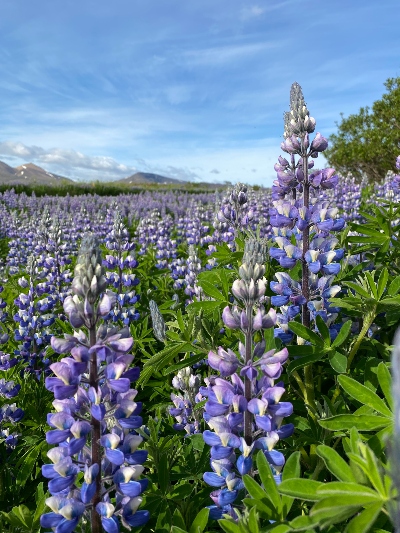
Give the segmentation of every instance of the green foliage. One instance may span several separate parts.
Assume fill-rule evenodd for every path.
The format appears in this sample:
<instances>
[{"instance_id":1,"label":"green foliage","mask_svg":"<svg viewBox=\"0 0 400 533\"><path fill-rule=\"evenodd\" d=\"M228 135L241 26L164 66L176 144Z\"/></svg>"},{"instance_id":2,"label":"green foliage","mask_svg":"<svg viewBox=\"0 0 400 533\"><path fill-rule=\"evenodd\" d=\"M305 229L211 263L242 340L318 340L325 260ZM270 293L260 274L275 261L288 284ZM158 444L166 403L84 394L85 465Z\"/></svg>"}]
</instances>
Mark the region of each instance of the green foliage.
<instances>
[{"instance_id":1,"label":"green foliage","mask_svg":"<svg viewBox=\"0 0 400 533\"><path fill-rule=\"evenodd\" d=\"M338 132L330 137L330 147L324 153L330 165L343 174L352 173L357 179L366 176L371 183L383 180L387 172L393 169L400 141L400 77L388 79L384 84L387 91L380 100L374 102L371 109L367 107L362 107L357 114L352 114L345 119L341 113L341 123L337 124Z\"/></svg>"},{"instance_id":2,"label":"green foliage","mask_svg":"<svg viewBox=\"0 0 400 533\"><path fill-rule=\"evenodd\" d=\"M388 525L387 515L390 503L395 497L389 477L385 471L385 466L376 456L369 446L363 442L354 426L351 431L351 437L346 440L346 449L347 461L331 448L326 446L317 446L317 453L323 460L326 467L339 481L325 482L320 482L307 479L292 479L283 481L279 488L279 492L291 497L316 502L312 507L306 520L306 524L323 529L350 520L345 528L340 530L346 533L354 533L360 531L367 533L377 521L382 526ZM289 523L294 528L287 531L304 531L297 528L298 518Z\"/></svg>"},{"instance_id":3,"label":"green foliage","mask_svg":"<svg viewBox=\"0 0 400 533\"><path fill-rule=\"evenodd\" d=\"M44 494L43 482L40 482L37 486L35 496L35 503L33 508L31 500L31 508L24 505L14 506L10 512L0 512L0 525L2 523L15 528L18 533L40 533L41 529L40 524L40 517L45 511L45 501L49 494ZM4 527L0 530L4 531Z\"/></svg>"}]
</instances>

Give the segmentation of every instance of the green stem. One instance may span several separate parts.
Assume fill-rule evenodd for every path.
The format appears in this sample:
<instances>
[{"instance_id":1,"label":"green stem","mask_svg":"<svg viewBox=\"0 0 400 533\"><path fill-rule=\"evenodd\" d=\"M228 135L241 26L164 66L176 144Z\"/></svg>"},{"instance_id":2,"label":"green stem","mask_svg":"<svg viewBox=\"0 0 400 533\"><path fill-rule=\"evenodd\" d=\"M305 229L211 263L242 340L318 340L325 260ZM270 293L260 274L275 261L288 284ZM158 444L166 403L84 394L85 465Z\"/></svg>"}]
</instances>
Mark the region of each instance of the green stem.
<instances>
[{"instance_id":1,"label":"green stem","mask_svg":"<svg viewBox=\"0 0 400 533\"><path fill-rule=\"evenodd\" d=\"M375 318L376 314L376 306L375 308L364 317L364 324L349 354L347 362L347 372L349 372L351 364L357 352L362 341L367 333Z\"/></svg>"}]
</instances>

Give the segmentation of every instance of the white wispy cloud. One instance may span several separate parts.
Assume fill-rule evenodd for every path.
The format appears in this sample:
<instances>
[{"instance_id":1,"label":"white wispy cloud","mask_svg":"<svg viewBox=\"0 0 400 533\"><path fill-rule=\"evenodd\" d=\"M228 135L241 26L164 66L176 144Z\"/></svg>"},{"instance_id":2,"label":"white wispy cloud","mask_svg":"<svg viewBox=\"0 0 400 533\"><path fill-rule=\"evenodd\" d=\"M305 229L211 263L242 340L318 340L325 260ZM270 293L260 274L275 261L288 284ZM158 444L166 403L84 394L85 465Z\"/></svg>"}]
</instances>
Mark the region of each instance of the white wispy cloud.
<instances>
[{"instance_id":1,"label":"white wispy cloud","mask_svg":"<svg viewBox=\"0 0 400 533\"><path fill-rule=\"evenodd\" d=\"M253 42L240 44L226 45L204 48L193 49L183 53L183 58L191 65L204 66L217 65L239 61L255 55L266 50L277 48L281 46L281 41L272 41L270 42Z\"/></svg>"},{"instance_id":2,"label":"white wispy cloud","mask_svg":"<svg viewBox=\"0 0 400 533\"><path fill-rule=\"evenodd\" d=\"M255 17L259 17L265 13L266 9L266 7L262 7L256 4L251 6L243 8L241 11L241 17L246 20L247 19L253 18Z\"/></svg>"},{"instance_id":3,"label":"white wispy cloud","mask_svg":"<svg viewBox=\"0 0 400 533\"><path fill-rule=\"evenodd\" d=\"M74 150L65 150L58 148L45 149L37 146L27 146L22 143L18 142L5 141L0 143L0 155L9 159L22 159L25 161L34 162L45 166L46 168L57 169L65 174L75 174L81 170L98 172L112 178L127 176L137 171L136 167L122 164L110 157L102 156L90 156Z\"/></svg>"}]
</instances>

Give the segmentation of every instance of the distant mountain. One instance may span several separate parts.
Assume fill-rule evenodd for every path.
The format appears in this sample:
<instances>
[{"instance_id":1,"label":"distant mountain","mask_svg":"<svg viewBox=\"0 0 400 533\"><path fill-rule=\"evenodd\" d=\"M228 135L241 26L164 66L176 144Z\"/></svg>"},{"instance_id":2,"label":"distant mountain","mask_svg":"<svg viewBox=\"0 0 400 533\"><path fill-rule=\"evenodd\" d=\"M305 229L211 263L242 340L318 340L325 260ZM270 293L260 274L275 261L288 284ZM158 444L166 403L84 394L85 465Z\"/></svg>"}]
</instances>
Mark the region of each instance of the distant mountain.
<instances>
[{"instance_id":1,"label":"distant mountain","mask_svg":"<svg viewBox=\"0 0 400 533\"><path fill-rule=\"evenodd\" d=\"M188 182L162 176L157 174L142 172L138 172L126 178L114 182L112 183L129 185L142 184L184 184Z\"/></svg>"},{"instance_id":2,"label":"distant mountain","mask_svg":"<svg viewBox=\"0 0 400 533\"><path fill-rule=\"evenodd\" d=\"M14 168L5 163L0 160L0 185L16 185L20 184L31 185L47 185L52 186L84 183L86 182L80 182L49 172L42 168L32 163L24 164ZM117 185L122 185L134 187L137 185L145 185L156 184L160 185L169 184L178 186L192 186L191 182L175 179L152 173L142 172L138 172L130 176L116 181L108 182ZM209 188L221 187L222 184L201 182L194 185Z\"/></svg>"},{"instance_id":3,"label":"distant mountain","mask_svg":"<svg viewBox=\"0 0 400 533\"><path fill-rule=\"evenodd\" d=\"M63 182L66 183L73 183L73 180L48 172L42 168L32 163L28 163L14 168L0 161L0 184L13 185L22 184L31 185L35 184L46 185L58 185Z\"/></svg>"}]
</instances>

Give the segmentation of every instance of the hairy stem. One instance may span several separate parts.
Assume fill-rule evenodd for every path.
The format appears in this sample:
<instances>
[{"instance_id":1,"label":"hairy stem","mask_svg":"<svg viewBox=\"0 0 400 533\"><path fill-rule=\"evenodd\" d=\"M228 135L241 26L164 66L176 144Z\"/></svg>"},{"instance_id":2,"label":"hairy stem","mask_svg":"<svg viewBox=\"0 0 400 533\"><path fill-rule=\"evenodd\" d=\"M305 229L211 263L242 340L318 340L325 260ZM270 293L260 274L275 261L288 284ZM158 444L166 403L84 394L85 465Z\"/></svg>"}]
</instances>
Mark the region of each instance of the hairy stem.
<instances>
[{"instance_id":1,"label":"hairy stem","mask_svg":"<svg viewBox=\"0 0 400 533\"><path fill-rule=\"evenodd\" d=\"M374 310L365 316L362 328L349 354L347 362L347 372L349 372L351 364L357 352L362 341L367 333L375 318L376 314L376 307Z\"/></svg>"},{"instance_id":2,"label":"hairy stem","mask_svg":"<svg viewBox=\"0 0 400 533\"><path fill-rule=\"evenodd\" d=\"M252 306L248 303L246 307L246 311L248 322L248 327L245 334L245 364L246 366L251 362L252 358L252 343L253 317ZM249 446L252 442L252 414L246 409L244 416L244 439ZM244 395L248 403L252 398L252 381L245 375L243 376L244 384Z\"/></svg>"},{"instance_id":3,"label":"hairy stem","mask_svg":"<svg viewBox=\"0 0 400 533\"><path fill-rule=\"evenodd\" d=\"M310 243L310 229L307 224L303 231L302 239L303 247L302 251L303 255L302 262L302 293L307 302L302 307L302 324L308 328L310 327L310 312L307 305L310 297L309 282L309 272L308 265L304 257L309 249ZM308 405L312 405L315 399L312 364L304 367L305 393L305 403ZM304 178L303 187L303 204L308 210L310 202L310 184L308 178L308 155L302 157Z\"/></svg>"},{"instance_id":4,"label":"hairy stem","mask_svg":"<svg viewBox=\"0 0 400 533\"><path fill-rule=\"evenodd\" d=\"M101 429L100 421L99 421L91 415L92 434L91 445L92 464L96 463L101 467L101 451L100 447ZM100 471L96 478L96 491L93 500L93 506L91 512L91 533L102 533L103 530L100 517L95 508L97 504L101 501L101 473ZM97 391L98 382L97 353L93 351L90 357L89 382L91 387L94 387ZM91 347L96 344L96 326L93 324L89 330L89 342Z\"/></svg>"}]
</instances>

